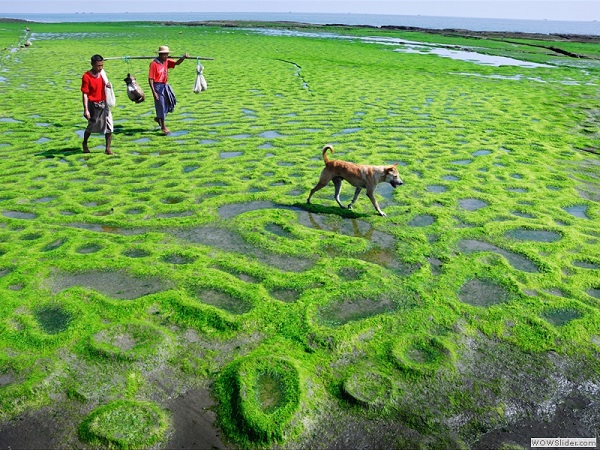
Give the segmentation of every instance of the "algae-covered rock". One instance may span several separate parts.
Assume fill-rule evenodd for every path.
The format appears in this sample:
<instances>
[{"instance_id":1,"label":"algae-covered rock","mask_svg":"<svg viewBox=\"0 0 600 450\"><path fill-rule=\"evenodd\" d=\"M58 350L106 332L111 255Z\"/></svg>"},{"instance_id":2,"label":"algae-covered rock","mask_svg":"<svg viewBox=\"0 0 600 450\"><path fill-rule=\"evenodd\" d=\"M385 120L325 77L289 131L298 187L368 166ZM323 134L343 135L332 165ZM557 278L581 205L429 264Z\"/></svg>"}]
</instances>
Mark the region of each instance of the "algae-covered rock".
<instances>
[{"instance_id":1,"label":"algae-covered rock","mask_svg":"<svg viewBox=\"0 0 600 450\"><path fill-rule=\"evenodd\" d=\"M169 418L166 412L153 403L128 400L117 400L100 407L91 412L80 426L79 431L80 436L84 441L94 444L99 444L110 448L131 449L137 449L146 448L162 440L169 425Z\"/></svg>"}]
</instances>

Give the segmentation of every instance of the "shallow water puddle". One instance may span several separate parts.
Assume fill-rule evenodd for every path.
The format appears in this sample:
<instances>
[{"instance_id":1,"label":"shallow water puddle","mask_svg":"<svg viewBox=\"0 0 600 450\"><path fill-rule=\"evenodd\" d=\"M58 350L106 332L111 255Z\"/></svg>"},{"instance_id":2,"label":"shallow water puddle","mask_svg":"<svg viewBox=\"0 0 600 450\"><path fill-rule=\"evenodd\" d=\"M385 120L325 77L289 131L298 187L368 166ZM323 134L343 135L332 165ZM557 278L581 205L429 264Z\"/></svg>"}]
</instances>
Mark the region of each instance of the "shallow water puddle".
<instances>
[{"instance_id":1,"label":"shallow water puddle","mask_svg":"<svg viewBox=\"0 0 600 450\"><path fill-rule=\"evenodd\" d=\"M319 318L324 324L332 326L339 326L349 322L361 320L370 317L395 311L398 309L399 305L387 297L383 296L377 298L368 297L355 299L346 299L342 301L335 301L319 309Z\"/></svg>"},{"instance_id":2,"label":"shallow water puddle","mask_svg":"<svg viewBox=\"0 0 600 450\"><path fill-rule=\"evenodd\" d=\"M150 278L140 278L129 275L125 273L116 271L110 272L105 272L91 271L93 272L79 273L75 274L61 273L52 276L47 282L53 294L57 293L74 286L80 286L100 292L110 297L121 299L130 300L169 289L170 284L156 277Z\"/></svg>"},{"instance_id":3,"label":"shallow water puddle","mask_svg":"<svg viewBox=\"0 0 600 450\"><path fill-rule=\"evenodd\" d=\"M460 180L460 178L456 176L450 175L445 175L447 176L443 176L442 179L448 181L456 181Z\"/></svg>"},{"instance_id":4,"label":"shallow water puddle","mask_svg":"<svg viewBox=\"0 0 600 450\"><path fill-rule=\"evenodd\" d=\"M18 211L3 211L2 213L5 217L29 220L34 219L38 216L36 215L37 214Z\"/></svg>"},{"instance_id":5,"label":"shallow water puddle","mask_svg":"<svg viewBox=\"0 0 600 450\"><path fill-rule=\"evenodd\" d=\"M573 320L583 317L582 313L574 309L568 308L563 309L551 309L544 311L541 315L541 317L556 326L562 326L567 324Z\"/></svg>"},{"instance_id":6,"label":"shallow water puddle","mask_svg":"<svg viewBox=\"0 0 600 450\"><path fill-rule=\"evenodd\" d=\"M76 251L81 254L90 254L95 253L101 250L103 248L99 245L95 244L86 244L86 245L79 247Z\"/></svg>"},{"instance_id":7,"label":"shallow water puddle","mask_svg":"<svg viewBox=\"0 0 600 450\"><path fill-rule=\"evenodd\" d=\"M587 214L588 209L587 205L576 205L572 206L563 208L563 210L577 218L590 219L590 218Z\"/></svg>"},{"instance_id":8,"label":"shallow water puddle","mask_svg":"<svg viewBox=\"0 0 600 450\"><path fill-rule=\"evenodd\" d=\"M559 233L551 231L543 230L519 229L515 229L507 232L504 234L509 238L520 240L551 243L559 240L563 237Z\"/></svg>"},{"instance_id":9,"label":"shallow water puddle","mask_svg":"<svg viewBox=\"0 0 600 450\"><path fill-rule=\"evenodd\" d=\"M16 381L16 377L15 376L12 372L7 372L9 373L4 373L0 374L0 387L8 386Z\"/></svg>"},{"instance_id":10,"label":"shallow water puddle","mask_svg":"<svg viewBox=\"0 0 600 450\"><path fill-rule=\"evenodd\" d=\"M573 264L574 266L582 268L587 269L595 270L600 269L600 265L598 264L585 261L574 261Z\"/></svg>"},{"instance_id":11,"label":"shallow water puddle","mask_svg":"<svg viewBox=\"0 0 600 450\"><path fill-rule=\"evenodd\" d=\"M217 248L225 251L229 251L254 257L262 263L288 271L302 271L306 270L314 265L316 260L295 256L271 253L263 250L245 242L243 238L238 234L232 231L226 229L210 226L205 226L186 229L182 229L170 230L170 234L181 240Z\"/></svg>"},{"instance_id":12,"label":"shallow water puddle","mask_svg":"<svg viewBox=\"0 0 600 450\"><path fill-rule=\"evenodd\" d=\"M499 67L502 66L514 66L526 68L536 68L543 67L548 68L555 67L550 65L523 61L512 58L502 56L488 55L470 50L453 50L445 48L434 48L417 45L412 46L406 46L405 48L395 49L396 52L409 53L427 55L432 54L441 57L484 65Z\"/></svg>"},{"instance_id":13,"label":"shallow water puddle","mask_svg":"<svg viewBox=\"0 0 600 450\"><path fill-rule=\"evenodd\" d=\"M399 260L394 247L390 248L383 248L375 247L361 254L353 255L354 258L374 264L378 265L404 276L407 276L413 273L419 266L405 263ZM333 253L330 253L330 256L339 256Z\"/></svg>"},{"instance_id":14,"label":"shallow water puddle","mask_svg":"<svg viewBox=\"0 0 600 450\"><path fill-rule=\"evenodd\" d=\"M592 288L586 291L588 294L589 295L598 299L600 299L600 288Z\"/></svg>"},{"instance_id":15,"label":"shallow water puddle","mask_svg":"<svg viewBox=\"0 0 600 450\"><path fill-rule=\"evenodd\" d=\"M221 152L220 154L220 158L223 159L227 159L235 157L242 156L244 152L240 151L230 151L228 152Z\"/></svg>"},{"instance_id":16,"label":"shallow water puddle","mask_svg":"<svg viewBox=\"0 0 600 450\"><path fill-rule=\"evenodd\" d=\"M513 267L519 270L527 272L534 273L539 271L536 265L532 261L521 255L498 247L483 241L475 240L463 240L458 243L458 247L461 252L469 253L484 252L494 252L506 258Z\"/></svg>"},{"instance_id":17,"label":"shallow water puddle","mask_svg":"<svg viewBox=\"0 0 600 450\"><path fill-rule=\"evenodd\" d=\"M211 289L207 289L205 290L199 290L196 294L199 300L207 304L211 305L235 315L240 315L252 310L252 304L246 300L234 297L224 292Z\"/></svg>"},{"instance_id":18,"label":"shallow water puddle","mask_svg":"<svg viewBox=\"0 0 600 450\"><path fill-rule=\"evenodd\" d=\"M276 131L266 131L258 135L260 136L260 137L268 139L275 138L282 138L287 136L283 135Z\"/></svg>"},{"instance_id":19,"label":"shallow water puddle","mask_svg":"<svg viewBox=\"0 0 600 450\"><path fill-rule=\"evenodd\" d=\"M237 203L229 204L222 206L218 209L218 213L221 218L231 218L243 213L256 210L263 209L281 209L298 210L298 208L291 207L282 205L278 205L270 201L253 201L251 202L241 203Z\"/></svg>"},{"instance_id":20,"label":"shallow water puddle","mask_svg":"<svg viewBox=\"0 0 600 450\"><path fill-rule=\"evenodd\" d=\"M458 296L462 302L475 306L487 307L506 302L510 299L510 294L505 288L489 280L478 279L474 279L465 283L460 289Z\"/></svg>"},{"instance_id":21,"label":"shallow water puddle","mask_svg":"<svg viewBox=\"0 0 600 450\"><path fill-rule=\"evenodd\" d=\"M72 319L72 315L61 307L57 305L49 305L35 311L34 315L40 326L47 334L57 334L67 329Z\"/></svg>"},{"instance_id":22,"label":"shallow water puddle","mask_svg":"<svg viewBox=\"0 0 600 450\"><path fill-rule=\"evenodd\" d=\"M184 201L184 199L185 198L172 196L173 197L166 197L161 199L161 202L167 204L176 204L180 203Z\"/></svg>"},{"instance_id":23,"label":"shallow water puddle","mask_svg":"<svg viewBox=\"0 0 600 450\"><path fill-rule=\"evenodd\" d=\"M257 393L260 406L264 413L269 414L273 413L278 408L284 404L284 390L281 385L280 379L269 372L264 372L259 374L257 381Z\"/></svg>"},{"instance_id":24,"label":"shallow water puddle","mask_svg":"<svg viewBox=\"0 0 600 450\"><path fill-rule=\"evenodd\" d=\"M42 249L43 252L50 252L53 250L55 250L64 244L68 240L64 239L58 239L48 244L43 248Z\"/></svg>"},{"instance_id":25,"label":"shallow water puddle","mask_svg":"<svg viewBox=\"0 0 600 450\"><path fill-rule=\"evenodd\" d=\"M185 135L190 133L190 131L188 130L178 130L173 132L172 132L167 136L170 137L177 137Z\"/></svg>"},{"instance_id":26,"label":"shallow water puddle","mask_svg":"<svg viewBox=\"0 0 600 450\"><path fill-rule=\"evenodd\" d=\"M331 217L331 216L310 213L305 211L298 211L298 217L299 223L307 227L322 231L332 232L354 237L366 239L379 247L395 249L395 238L391 235L376 230L370 223L355 219L342 219L338 220L338 216Z\"/></svg>"},{"instance_id":27,"label":"shallow water puddle","mask_svg":"<svg viewBox=\"0 0 600 450\"><path fill-rule=\"evenodd\" d=\"M407 224L408 226L415 227L426 227L432 225L435 221L435 217L431 216L432 215L422 214L424 215L420 215L416 216L410 220Z\"/></svg>"},{"instance_id":28,"label":"shallow water puddle","mask_svg":"<svg viewBox=\"0 0 600 450\"><path fill-rule=\"evenodd\" d=\"M489 205L485 202L481 200L473 198L468 198L466 199L460 199L458 203L459 203L459 207L464 210L471 211L475 211L485 207Z\"/></svg>"},{"instance_id":29,"label":"shallow water puddle","mask_svg":"<svg viewBox=\"0 0 600 450\"><path fill-rule=\"evenodd\" d=\"M442 185L430 185L426 187L426 189L428 192L437 193L447 192L447 187Z\"/></svg>"},{"instance_id":30,"label":"shallow water puddle","mask_svg":"<svg viewBox=\"0 0 600 450\"><path fill-rule=\"evenodd\" d=\"M270 291L271 295L282 302L289 303L295 302L298 298L300 296L301 292L291 289L276 289Z\"/></svg>"},{"instance_id":31,"label":"shallow water puddle","mask_svg":"<svg viewBox=\"0 0 600 450\"><path fill-rule=\"evenodd\" d=\"M478 47L469 47L459 50L438 46L424 42L407 40L389 37L370 37L348 36L333 33L309 32L286 30L272 30L252 29L247 30L261 34L273 36L295 36L302 37L340 39L359 41L390 46L403 46L400 48L395 48L394 51L404 53L414 53L426 55L433 54L442 57L484 65L499 66L514 66L526 68L536 68L541 67L550 68L555 67L550 65L518 60L510 57L490 55L477 52Z\"/></svg>"}]
</instances>

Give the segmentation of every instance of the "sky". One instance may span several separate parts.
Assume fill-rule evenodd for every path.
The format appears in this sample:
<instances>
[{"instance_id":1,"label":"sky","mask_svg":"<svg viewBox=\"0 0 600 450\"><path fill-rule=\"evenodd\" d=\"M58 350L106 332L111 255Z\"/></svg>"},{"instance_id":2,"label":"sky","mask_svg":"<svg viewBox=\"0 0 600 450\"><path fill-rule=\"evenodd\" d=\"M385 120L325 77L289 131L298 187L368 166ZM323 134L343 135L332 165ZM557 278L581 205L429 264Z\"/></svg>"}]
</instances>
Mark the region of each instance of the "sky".
<instances>
[{"instance_id":1,"label":"sky","mask_svg":"<svg viewBox=\"0 0 600 450\"><path fill-rule=\"evenodd\" d=\"M213 2L202 2L195 0L165 0L161 1L145 0L93 0L89 1L47 0L3 0L0 5L0 17L13 13L105 13L176 12L265 12L328 13L377 14L497 18L544 20L588 21L600 21L600 0L579 1L575 0L552 1L542 0L506 1L496 0L474 0L466 1L444 0L220 0Z\"/></svg>"}]
</instances>

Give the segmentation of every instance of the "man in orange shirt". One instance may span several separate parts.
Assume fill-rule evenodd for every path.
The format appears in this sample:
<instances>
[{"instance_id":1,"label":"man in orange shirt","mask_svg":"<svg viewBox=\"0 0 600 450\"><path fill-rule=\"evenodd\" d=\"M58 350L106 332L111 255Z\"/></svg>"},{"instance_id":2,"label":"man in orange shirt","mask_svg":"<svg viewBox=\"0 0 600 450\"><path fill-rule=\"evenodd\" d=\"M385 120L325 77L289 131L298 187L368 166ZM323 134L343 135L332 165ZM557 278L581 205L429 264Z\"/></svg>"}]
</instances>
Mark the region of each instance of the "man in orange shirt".
<instances>
[{"instance_id":1,"label":"man in orange shirt","mask_svg":"<svg viewBox=\"0 0 600 450\"><path fill-rule=\"evenodd\" d=\"M169 58L169 48L166 46L160 46L158 50L158 57L153 60L150 64L149 71L149 82L154 98L156 114L155 120L159 125L162 131L166 136L171 131L166 127L165 122L166 115L174 110L176 102L174 93L168 83L168 70L180 64L188 57L187 53L176 61Z\"/></svg>"},{"instance_id":2,"label":"man in orange shirt","mask_svg":"<svg viewBox=\"0 0 600 450\"><path fill-rule=\"evenodd\" d=\"M113 128L113 121L111 111L106 102L105 88L107 85L102 74L104 63L104 58L100 55L96 54L91 57L91 69L83 74L81 87L83 107L84 109L83 115L88 121L88 125L84 133L82 146L84 153L90 153L88 145L88 139L92 133L103 133L105 136L106 147L104 152L109 155L113 155L111 147ZM111 87L109 82L108 87Z\"/></svg>"}]
</instances>

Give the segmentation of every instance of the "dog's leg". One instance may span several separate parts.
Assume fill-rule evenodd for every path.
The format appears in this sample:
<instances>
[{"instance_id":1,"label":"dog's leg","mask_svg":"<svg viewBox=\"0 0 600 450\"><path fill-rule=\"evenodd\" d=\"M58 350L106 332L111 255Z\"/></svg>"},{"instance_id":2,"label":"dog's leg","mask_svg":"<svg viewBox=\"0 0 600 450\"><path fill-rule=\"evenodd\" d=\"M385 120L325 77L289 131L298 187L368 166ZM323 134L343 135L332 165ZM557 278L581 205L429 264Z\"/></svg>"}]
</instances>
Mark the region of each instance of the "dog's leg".
<instances>
[{"instance_id":1,"label":"dog's leg","mask_svg":"<svg viewBox=\"0 0 600 450\"><path fill-rule=\"evenodd\" d=\"M341 202L339 197L341 190L342 183L343 179L338 177L334 177L332 181L333 181L335 188L335 192L334 197L337 202L341 208L346 208Z\"/></svg>"},{"instance_id":2,"label":"dog's leg","mask_svg":"<svg viewBox=\"0 0 600 450\"><path fill-rule=\"evenodd\" d=\"M352 200L348 206L348 209L352 209L354 204L357 200L362 190L362 188L360 187L356 187L353 199Z\"/></svg>"},{"instance_id":3,"label":"dog's leg","mask_svg":"<svg viewBox=\"0 0 600 450\"><path fill-rule=\"evenodd\" d=\"M312 197L314 193L326 186L329 183L330 179L327 175L326 170L323 170L323 171L317 184L313 189L311 189L310 193L307 199L307 203L310 204L311 197Z\"/></svg>"},{"instance_id":4,"label":"dog's leg","mask_svg":"<svg viewBox=\"0 0 600 450\"><path fill-rule=\"evenodd\" d=\"M367 195L371 201L373 205L379 214L381 216L385 217L386 215L381 209L379 206L374 194L374 192L367 190Z\"/></svg>"}]
</instances>

